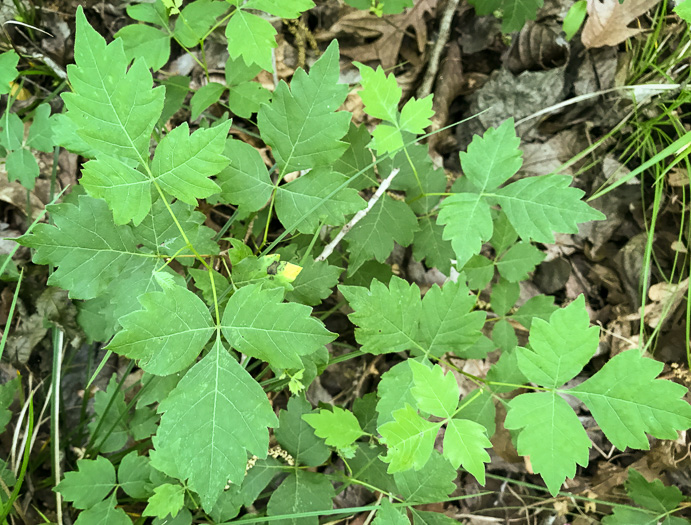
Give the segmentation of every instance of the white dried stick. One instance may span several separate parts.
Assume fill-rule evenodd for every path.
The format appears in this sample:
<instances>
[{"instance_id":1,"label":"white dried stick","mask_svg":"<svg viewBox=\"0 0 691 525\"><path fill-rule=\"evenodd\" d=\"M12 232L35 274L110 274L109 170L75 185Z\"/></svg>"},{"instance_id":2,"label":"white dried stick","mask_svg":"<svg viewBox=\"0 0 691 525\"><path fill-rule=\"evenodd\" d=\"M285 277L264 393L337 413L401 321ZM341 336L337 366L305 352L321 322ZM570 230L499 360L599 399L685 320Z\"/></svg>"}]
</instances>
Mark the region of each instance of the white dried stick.
<instances>
[{"instance_id":1,"label":"white dried stick","mask_svg":"<svg viewBox=\"0 0 691 525\"><path fill-rule=\"evenodd\" d=\"M357 212L352 218L341 230L330 243L326 245L321 254L314 260L319 261L324 261L331 255L336 247L349 231L361 220L367 215L388 188L393 180L401 170L396 167L387 178L383 180L377 190L369 201L366 208Z\"/></svg>"}]
</instances>

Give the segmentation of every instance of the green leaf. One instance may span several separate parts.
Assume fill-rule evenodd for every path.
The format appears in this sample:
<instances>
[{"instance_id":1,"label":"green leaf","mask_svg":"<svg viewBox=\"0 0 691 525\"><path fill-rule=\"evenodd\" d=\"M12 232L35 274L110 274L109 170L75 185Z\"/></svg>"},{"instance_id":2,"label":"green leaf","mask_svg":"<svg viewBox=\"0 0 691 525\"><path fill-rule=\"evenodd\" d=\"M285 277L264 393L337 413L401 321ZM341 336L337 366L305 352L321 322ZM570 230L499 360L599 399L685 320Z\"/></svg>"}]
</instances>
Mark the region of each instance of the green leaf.
<instances>
[{"instance_id":1,"label":"green leaf","mask_svg":"<svg viewBox=\"0 0 691 525\"><path fill-rule=\"evenodd\" d=\"M563 20L562 29L566 36L567 41L571 40L582 26L587 14L587 0L579 0L572 4ZM678 5L674 12L678 12Z\"/></svg>"},{"instance_id":2,"label":"green leaf","mask_svg":"<svg viewBox=\"0 0 691 525\"><path fill-rule=\"evenodd\" d=\"M332 500L335 496L335 492L331 483L325 476L317 473L298 470L294 473L291 473L272 494L267 505L267 512L268 516L288 515L313 511L332 510ZM308 517L283 519L274 521L275 525L318 525L319 519L316 514Z\"/></svg>"},{"instance_id":3,"label":"green leaf","mask_svg":"<svg viewBox=\"0 0 691 525\"><path fill-rule=\"evenodd\" d=\"M394 421L390 421L379 427L379 431L388 450L387 454L382 460L390 464L386 472L391 473L404 471L413 468L420 471L428 461L433 450L435 438L440 427L440 424L431 423L421 417L411 405L407 404L404 408L396 410L393 414Z\"/></svg>"},{"instance_id":4,"label":"green leaf","mask_svg":"<svg viewBox=\"0 0 691 525\"><path fill-rule=\"evenodd\" d=\"M135 410L134 414L129 423L130 431L132 438L136 441L147 439L155 433L158 427L159 418L154 410L150 408L145 407Z\"/></svg>"},{"instance_id":5,"label":"green leaf","mask_svg":"<svg viewBox=\"0 0 691 525\"><path fill-rule=\"evenodd\" d=\"M380 506L372 523L372 525L410 525L410 522L406 515L396 508L388 499L384 498L381 502Z\"/></svg>"},{"instance_id":6,"label":"green leaf","mask_svg":"<svg viewBox=\"0 0 691 525\"><path fill-rule=\"evenodd\" d=\"M590 378L567 392L583 401L589 409L606 436L618 449L623 450L627 447L642 449L649 449L646 433L661 439L677 439L677 430L687 430L691 425L691 406L682 399L686 392L686 387L666 380L655 379L662 370L664 364L642 357L639 350L633 349L618 354L604 365L602 369Z\"/></svg>"},{"instance_id":7,"label":"green leaf","mask_svg":"<svg viewBox=\"0 0 691 525\"><path fill-rule=\"evenodd\" d=\"M493 227L489 204L480 194L472 193L456 193L442 201L437 223L445 226L442 239L451 241L456 257L458 266L463 266L475 255L479 254L483 243L487 241L492 237Z\"/></svg>"},{"instance_id":8,"label":"green leaf","mask_svg":"<svg viewBox=\"0 0 691 525\"><path fill-rule=\"evenodd\" d=\"M114 493L110 498L99 503L85 511L80 513L79 518L75 521L75 525L132 525L132 522L125 512L122 508L116 508L117 502L116 496Z\"/></svg>"},{"instance_id":9,"label":"green leaf","mask_svg":"<svg viewBox=\"0 0 691 525\"><path fill-rule=\"evenodd\" d=\"M443 238L443 226L437 224L433 218L429 217L420 217L418 225L418 231L414 234L413 249L413 255L416 260L420 262L424 260L428 268L436 268L445 274L449 273L451 265L451 260L456 258L451 243Z\"/></svg>"},{"instance_id":10,"label":"green leaf","mask_svg":"<svg viewBox=\"0 0 691 525\"><path fill-rule=\"evenodd\" d=\"M365 125L356 126L351 122L349 130L347 134L342 140L348 144L348 148L343 155L332 164L334 171L341 173L350 178L361 173L357 178L352 180L350 186L358 190L364 189L369 186L374 186L378 184L373 168L371 151L367 147L371 140L371 137Z\"/></svg>"},{"instance_id":11,"label":"green leaf","mask_svg":"<svg viewBox=\"0 0 691 525\"><path fill-rule=\"evenodd\" d=\"M285 464L272 457L267 457L266 459L258 460L252 468L247 473L240 488L240 496L242 505L248 507L255 501L266 488L276 475L282 473ZM323 448L328 451L328 447Z\"/></svg>"},{"instance_id":12,"label":"green leaf","mask_svg":"<svg viewBox=\"0 0 691 525\"><path fill-rule=\"evenodd\" d=\"M412 359L409 363L413 373L414 385L412 393L416 400L418 409L422 411L441 418L451 418L458 404L460 392L456 379L452 373L445 374L441 366L435 365L431 368Z\"/></svg>"},{"instance_id":13,"label":"green leaf","mask_svg":"<svg viewBox=\"0 0 691 525\"><path fill-rule=\"evenodd\" d=\"M239 289L230 299L223 315L221 328L225 337L232 346L242 353L266 361L276 368L302 368L302 362L299 357L310 354L334 339L335 335L328 331L321 322L310 316L312 309L303 305L281 302L283 292L279 289L262 289L260 285L253 284Z\"/></svg>"},{"instance_id":14,"label":"green leaf","mask_svg":"<svg viewBox=\"0 0 691 525\"><path fill-rule=\"evenodd\" d=\"M417 226L417 217L405 203L395 200L384 194L363 219L358 222L347 234L345 238L348 242L348 250L350 257L348 275L352 275L367 261L374 259L380 262L384 262L394 249L394 242L405 247L412 243Z\"/></svg>"},{"instance_id":15,"label":"green leaf","mask_svg":"<svg viewBox=\"0 0 691 525\"><path fill-rule=\"evenodd\" d=\"M500 205L521 238L525 240L531 239L537 242L554 243L554 232L565 233L578 233L578 223L604 219L605 215L581 201L584 191L569 186L573 177L554 174L524 178L496 191L496 200Z\"/></svg>"},{"instance_id":16,"label":"green leaf","mask_svg":"<svg viewBox=\"0 0 691 525\"><path fill-rule=\"evenodd\" d=\"M185 489L182 485L165 483L156 487L152 496L148 499L148 503L141 516L152 516L160 518L164 518L170 514L174 518L184 506Z\"/></svg>"},{"instance_id":17,"label":"green leaf","mask_svg":"<svg viewBox=\"0 0 691 525\"><path fill-rule=\"evenodd\" d=\"M326 444L341 449L346 449L357 439L364 434L354 413L334 405L333 410L324 409L320 409L319 413L305 414L303 418L315 431L316 435L326 440Z\"/></svg>"},{"instance_id":18,"label":"green leaf","mask_svg":"<svg viewBox=\"0 0 691 525\"><path fill-rule=\"evenodd\" d=\"M148 68L156 71L162 68L168 62L170 55L170 36L164 32L157 28L143 24L132 24L124 27L117 32L113 37L122 39L125 54L128 60L134 60L141 57L146 63Z\"/></svg>"},{"instance_id":19,"label":"green leaf","mask_svg":"<svg viewBox=\"0 0 691 525\"><path fill-rule=\"evenodd\" d=\"M223 154L226 138L230 125L230 121L208 129L199 129L189 135L186 122L175 128L158 144L152 163L153 176L165 191L188 204L196 206L197 200L212 195L220 190L217 184L209 179L228 165L228 160Z\"/></svg>"},{"instance_id":20,"label":"green leaf","mask_svg":"<svg viewBox=\"0 0 691 525\"><path fill-rule=\"evenodd\" d=\"M275 203L277 215L282 224L287 228L296 226L298 231L305 233L313 233L323 224L338 226L345 224L346 220L345 216L356 212L366 207L366 203L353 188L344 187L333 195L331 194L347 181L346 177L329 169L317 168L291 182L279 187L276 194ZM316 207L312 213L306 213Z\"/></svg>"},{"instance_id":21,"label":"green leaf","mask_svg":"<svg viewBox=\"0 0 691 525\"><path fill-rule=\"evenodd\" d=\"M313 0L292 0L289 2L282 0L249 0L244 6L245 9L256 9L264 11L280 18L291 19L298 18L304 12L315 6Z\"/></svg>"},{"instance_id":22,"label":"green leaf","mask_svg":"<svg viewBox=\"0 0 691 525\"><path fill-rule=\"evenodd\" d=\"M22 147L24 140L24 124L17 114L6 111L2 117L0 117L0 124L2 127L2 134L0 134L0 145L9 150L14 150Z\"/></svg>"},{"instance_id":23,"label":"green leaf","mask_svg":"<svg viewBox=\"0 0 691 525\"><path fill-rule=\"evenodd\" d=\"M494 231L490 243L494 249L497 256L501 256L508 248L514 245L518 238L518 235L508 219L505 213L500 210L495 210L494 215Z\"/></svg>"},{"instance_id":24,"label":"green leaf","mask_svg":"<svg viewBox=\"0 0 691 525\"><path fill-rule=\"evenodd\" d=\"M47 103L42 103L36 109L34 113L26 144L30 147L46 153L52 153L55 145L55 141L53 135L53 125L55 118L50 116L51 110L51 106Z\"/></svg>"},{"instance_id":25,"label":"green leaf","mask_svg":"<svg viewBox=\"0 0 691 525\"><path fill-rule=\"evenodd\" d=\"M655 479L650 483L637 471L633 468L629 468L626 489L629 496L639 505L653 511L663 514L671 511L678 507L684 498L680 489L675 486L664 486L661 480Z\"/></svg>"},{"instance_id":26,"label":"green leaf","mask_svg":"<svg viewBox=\"0 0 691 525\"><path fill-rule=\"evenodd\" d=\"M541 251L530 243L521 242L512 246L496 263L497 268L501 276L505 279L511 282L519 282L528 279L530 272L534 271L535 267L546 258L546 254Z\"/></svg>"},{"instance_id":27,"label":"green leaf","mask_svg":"<svg viewBox=\"0 0 691 525\"><path fill-rule=\"evenodd\" d=\"M217 18L225 13L229 6L226 2L207 0L197 0L185 6L180 13L175 23L174 36L179 39L183 46L190 47L195 47L200 43L216 22Z\"/></svg>"},{"instance_id":28,"label":"green leaf","mask_svg":"<svg viewBox=\"0 0 691 525\"><path fill-rule=\"evenodd\" d=\"M152 88L152 77L143 59L139 59L127 70L129 62L124 52L122 40L118 38L106 46L105 40L88 24L81 6L77 10L77 21L75 51L75 65L68 66L68 73L73 92L61 95L68 110L67 115L77 127L79 136L99 153L144 164L148 163L150 135L162 109L164 98L164 87Z\"/></svg>"},{"instance_id":29,"label":"green leaf","mask_svg":"<svg viewBox=\"0 0 691 525\"><path fill-rule=\"evenodd\" d=\"M422 306L419 287L415 284L410 284L394 275L389 283L389 287L376 280L372 282L370 290L361 287L343 286L338 287L354 311L348 318L356 325L355 336L363 351L375 354L404 351L419 346L417 342L418 324Z\"/></svg>"},{"instance_id":30,"label":"green leaf","mask_svg":"<svg viewBox=\"0 0 691 525\"><path fill-rule=\"evenodd\" d=\"M409 364L411 360L407 360L393 366L392 368L383 374L377 388L380 400L377 405L377 411L379 414L377 421L377 427L381 426L385 423L393 420L393 412L398 409L403 408L409 403L412 407L417 403L412 393L412 389L414 385L412 370Z\"/></svg>"},{"instance_id":31,"label":"green leaf","mask_svg":"<svg viewBox=\"0 0 691 525\"><path fill-rule=\"evenodd\" d=\"M362 88L358 93L364 105L364 111L370 116L393 123L398 123L398 104L402 95L402 90L398 85L394 74L387 75L379 65L376 70L359 62L354 63L358 68L362 77L361 82Z\"/></svg>"},{"instance_id":32,"label":"green leaf","mask_svg":"<svg viewBox=\"0 0 691 525\"><path fill-rule=\"evenodd\" d=\"M532 322L536 317L547 321L550 317L558 308L554 303L554 298L550 296L538 295L527 301L510 317L517 321L526 328L530 329Z\"/></svg>"},{"instance_id":33,"label":"green leaf","mask_svg":"<svg viewBox=\"0 0 691 525\"><path fill-rule=\"evenodd\" d=\"M199 494L202 505L206 510L210 509L218 498L228 480L239 485L244 478L248 452L262 458L266 457L269 441L268 426L275 427L278 422L264 391L242 366L231 356L218 339L210 352L200 361L193 366L167 398L160 404L159 411L163 413L159 430L153 440L155 451L151 453L152 464L156 468L172 475L180 473L181 479L189 479L189 486Z\"/></svg>"},{"instance_id":34,"label":"green leaf","mask_svg":"<svg viewBox=\"0 0 691 525\"><path fill-rule=\"evenodd\" d=\"M426 503L437 502L446 498L457 488L454 482L457 476L457 470L444 458L437 451L433 451L424 468L420 470L410 470L395 473L394 477L398 491L407 503Z\"/></svg>"},{"instance_id":35,"label":"green leaf","mask_svg":"<svg viewBox=\"0 0 691 525\"><path fill-rule=\"evenodd\" d=\"M382 123L377 126L372 132L372 140L370 147L375 150L378 154L386 154L384 153L394 154L405 147L400 129L390 125Z\"/></svg>"},{"instance_id":36,"label":"green leaf","mask_svg":"<svg viewBox=\"0 0 691 525\"><path fill-rule=\"evenodd\" d=\"M501 319L495 323L492 329L492 340L498 348L500 348L504 353L510 351L516 348L518 344L518 340L514 329L507 319Z\"/></svg>"},{"instance_id":37,"label":"green leaf","mask_svg":"<svg viewBox=\"0 0 691 525\"><path fill-rule=\"evenodd\" d=\"M534 318L530 331L529 338L530 349L518 347L518 366L528 380L544 387L553 388L559 387L576 376L594 355L599 343L599 328L589 327L590 321L586 310L584 297L581 295L568 306L553 313L548 322Z\"/></svg>"},{"instance_id":38,"label":"green leaf","mask_svg":"<svg viewBox=\"0 0 691 525\"><path fill-rule=\"evenodd\" d=\"M266 71L273 71L271 49L278 47L275 39L276 31L268 21L256 15L245 12L238 8L228 22L225 33L227 40L229 54L232 59L242 58L247 65L256 64Z\"/></svg>"},{"instance_id":39,"label":"green leaf","mask_svg":"<svg viewBox=\"0 0 691 525\"><path fill-rule=\"evenodd\" d=\"M12 412L9 410L9 406L13 403L19 384L19 377L17 377L1 385L0 386L0 433L3 433L12 416Z\"/></svg>"},{"instance_id":40,"label":"green leaf","mask_svg":"<svg viewBox=\"0 0 691 525\"><path fill-rule=\"evenodd\" d=\"M503 5L502 32L506 33L510 33L514 31L519 31L525 25L526 21L535 19L538 11L543 5L543 0L503 0Z\"/></svg>"},{"instance_id":41,"label":"green leaf","mask_svg":"<svg viewBox=\"0 0 691 525\"><path fill-rule=\"evenodd\" d=\"M371 443L359 442L354 445L357 447L354 457L348 460L348 464L352 470L352 478L361 480L383 491L394 493L398 492L393 476L386 472L387 468L386 464L381 460L387 450L382 446Z\"/></svg>"},{"instance_id":42,"label":"green leaf","mask_svg":"<svg viewBox=\"0 0 691 525\"><path fill-rule=\"evenodd\" d=\"M372 434L376 433L376 428L377 412L376 408L377 404L377 397L375 392L369 392L363 396L355 399L353 402L353 412L357 419L361 427L364 432Z\"/></svg>"},{"instance_id":43,"label":"green leaf","mask_svg":"<svg viewBox=\"0 0 691 525\"><path fill-rule=\"evenodd\" d=\"M230 88L228 98L228 106L233 113L243 118L250 119L253 114L258 112L262 104L269 104L272 94L258 82L243 82Z\"/></svg>"},{"instance_id":44,"label":"green leaf","mask_svg":"<svg viewBox=\"0 0 691 525\"><path fill-rule=\"evenodd\" d=\"M217 102L227 88L222 84L215 82L209 82L209 83L199 88L193 95L190 101L191 120L196 120L202 113L206 109Z\"/></svg>"},{"instance_id":45,"label":"green leaf","mask_svg":"<svg viewBox=\"0 0 691 525\"><path fill-rule=\"evenodd\" d=\"M675 6L674 11L681 19L690 24L691 24L691 2L688 0L684 0ZM0 70L2 69L0 66Z\"/></svg>"},{"instance_id":46,"label":"green leaf","mask_svg":"<svg viewBox=\"0 0 691 525\"><path fill-rule=\"evenodd\" d=\"M117 353L133 359L139 359L139 367L150 373L164 376L183 370L193 363L211 336L214 329L213 322L206 306L200 298L182 286L172 286L160 292L154 292L142 295L139 299L143 309L129 314L120 320L124 329L116 335L107 348Z\"/></svg>"},{"instance_id":47,"label":"green leaf","mask_svg":"<svg viewBox=\"0 0 691 525\"><path fill-rule=\"evenodd\" d=\"M35 158L29 150L23 148L10 152L5 160L5 165L8 175L9 182L17 180L28 190L34 189L36 179L40 173L39 167Z\"/></svg>"},{"instance_id":48,"label":"green leaf","mask_svg":"<svg viewBox=\"0 0 691 525\"><path fill-rule=\"evenodd\" d=\"M269 177L268 171L258 151L248 144L238 140L226 140L224 155L230 159L230 164L218 174L217 181L221 188L221 198L230 203L238 205L248 212L256 211L262 208L269 200L274 187Z\"/></svg>"},{"instance_id":49,"label":"green leaf","mask_svg":"<svg viewBox=\"0 0 691 525\"><path fill-rule=\"evenodd\" d=\"M555 392L541 392L520 395L509 402L505 426L509 430L521 430L516 440L516 447L519 454L529 456L533 471L540 474L545 482L552 496L556 496L566 477L573 478L576 472L576 463L584 467L588 465L591 442L581 423L572 408Z\"/></svg>"},{"instance_id":50,"label":"green leaf","mask_svg":"<svg viewBox=\"0 0 691 525\"><path fill-rule=\"evenodd\" d=\"M348 92L347 84L339 84L339 55L338 44L335 39L311 69L309 74L298 68L292 79L290 89L284 81L279 84L274 92L272 105L262 105L257 117L258 126L262 137L271 148L281 174L304 169L329 166L344 153L349 145L341 140L348 131L351 114L345 111L335 112L343 102Z\"/></svg>"},{"instance_id":51,"label":"green leaf","mask_svg":"<svg viewBox=\"0 0 691 525\"><path fill-rule=\"evenodd\" d=\"M0 94L9 94L11 89L10 83L18 76L18 71L16 68L19 58L17 54L12 50L0 54Z\"/></svg>"},{"instance_id":52,"label":"green leaf","mask_svg":"<svg viewBox=\"0 0 691 525\"><path fill-rule=\"evenodd\" d=\"M621 507L614 507L612 515L603 517L602 525L657 525L661 523L657 514L649 513L641 509ZM689 521L685 520L680 524L666 520L661 525L687 525Z\"/></svg>"},{"instance_id":53,"label":"green leaf","mask_svg":"<svg viewBox=\"0 0 691 525\"><path fill-rule=\"evenodd\" d=\"M404 131L415 134L420 134L424 133L425 128L429 127L432 123L430 119L436 113L432 109L433 95L429 95L422 99L410 98L401 110L400 121L400 129Z\"/></svg>"},{"instance_id":54,"label":"green leaf","mask_svg":"<svg viewBox=\"0 0 691 525\"><path fill-rule=\"evenodd\" d=\"M65 500L70 501L76 509L88 509L103 501L116 485L115 469L109 460L102 456L98 456L95 460L82 459L77 462L77 471L67 472L63 480L53 489L62 495Z\"/></svg>"},{"instance_id":55,"label":"green leaf","mask_svg":"<svg viewBox=\"0 0 691 525\"><path fill-rule=\"evenodd\" d=\"M151 23L167 29L169 19L167 10L161 0L157 0L152 3L130 4L126 9L127 15L135 20Z\"/></svg>"},{"instance_id":56,"label":"green leaf","mask_svg":"<svg viewBox=\"0 0 691 525\"><path fill-rule=\"evenodd\" d=\"M115 373L110 378L106 391L98 391L94 396L94 411L97 417L92 420L88 425L91 436L97 450L103 453L115 452L123 448L128 441L127 424L129 418L127 406L124 397L124 393L120 390ZM98 428L99 432L95 433Z\"/></svg>"},{"instance_id":57,"label":"green leaf","mask_svg":"<svg viewBox=\"0 0 691 525\"><path fill-rule=\"evenodd\" d=\"M286 299L311 306L317 305L330 296L334 287L338 284L340 275L344 270L336 266L329 265L327 261L315 261L314 259L308 258L304 264L302 270L293 283L293 290L286 293Z\"/></svg>"},{"instance_id":58,"label":"green leaf","mask_svg":"<svg viewBox=\"0 0 691 525\"><path fill-rule=\"evenodd\" d=\"M276 438L283 448L291 454L298 464L314 467L323 465L331 454L331 450L325 445L323 440L317 437L312 427L303 419L304 415L313 413L312 406L302 397L293 396L288 401L287 410L281 410L279 414L279 425L275 432Z\"/></svg>"},{"instance_id":59,"label":"green leaf","mask_svg":"<svg viewBox=\"0 0 691 525\"><path fill-rule=\"evenodd\" d=\"M461 466L474 476L481 485L485 484L485 463L490 463L490 455L484 450L493 446L488 438L485 427L477 422L465 419L451 419L448 423L444 436L443 447L443 454L456 469Z\"/></svg>"},{"instance_id":60,"label":"green leaf","mask_svg":"<svg viewBox=\"0 0 691 525\"><path fill-rule=\"evenodd\" d=\"M122 459L118 468L118 484L124 491L129 496L136 499L145 499L152 495L153 491L153 485L150 480L151 470L148 457L144 456L139 456L137 452L133 451L128 454Z\"/></svg>"},{"instance_id":61,"label":"green leaf","mask_svg":"<svg viewBox=\"0 0 691 525\"><path fill-rule=\"evenodd\" d=\"M492 310L495 313L499 316L505 316L514 305L520 296L520 287L519 283L506 281L508 280L501 279L498 283L494 284L492 288L490 299Z\"/></svg>"},{"instance_id":62,"label":"green leaf","mask_svg":"<svg viewBox=\"0 0 691 525\"><path fill-rule=\"evenodd\" d=\"M440 199L439 195L422 196L425 194L438 194L446 191L447 180L443 170L435 167L429 155L428 148L420 144L414 144L395 155L393 159L386 158L379 162L379 173L389 173L397 168L401 171L392 181L390 189L395 190L402 190L406 192L406 201L414 212L419 215L426 214L437 206Z\"/></svg>"},{"instance_id":63,"label":"green leaf","mask_svg":"<svg viewBox=\"0 0 691 525\"><path fill-rule=\"evenodd\" d=\"M473 390L466 395L461 402L457 417L461 419L472 420L484 426L490 439L494 435L496 427L495 420L496 411L492 394L490 390L485 388L478 395L478 389Z\"/></svg>"},{"instance_id":64,"label":"green leaf","mask_svg":"<svg viewBox=\"0 0 691 525\"><path fill-rule=\"evenodd\" d=\"M422 310L420 318L420 343L427 349L426 354L439 358L449 351L460 355L475 344L483 333L481 331L485 321L486 313L477 311L471 312L475 305L475 297L470 294L462 279L458 279L456 283L448 282L441 289L436 285L427 291L422 301Z\"/></svg>"},{"instance_id":65,"label":"green leaf","mask_svg":"<svg viewBox=\"0 0 691 525\"><path fill-rule=\"evenodd\" d=\"M522 152L518 149L521 141L516 135L513 118L505 120L498 128L488 128L482 136L475 135L466 152L461 152L459 155L464 174L467 180L480 192L490 191L495 189L517 173L522 164Z\"/></svg>"},{"instance_id":66,"label":"green leaf","mask_svg":"<svg viewBox=\"0 0 691 525\"><path fill-rule=\"evenodd\" d=\"M423 511L411 508L411 512L413 516L413 521L414 525L453 525L458 523L457 521L439 512Z\"/></svg>"}]
</instances>

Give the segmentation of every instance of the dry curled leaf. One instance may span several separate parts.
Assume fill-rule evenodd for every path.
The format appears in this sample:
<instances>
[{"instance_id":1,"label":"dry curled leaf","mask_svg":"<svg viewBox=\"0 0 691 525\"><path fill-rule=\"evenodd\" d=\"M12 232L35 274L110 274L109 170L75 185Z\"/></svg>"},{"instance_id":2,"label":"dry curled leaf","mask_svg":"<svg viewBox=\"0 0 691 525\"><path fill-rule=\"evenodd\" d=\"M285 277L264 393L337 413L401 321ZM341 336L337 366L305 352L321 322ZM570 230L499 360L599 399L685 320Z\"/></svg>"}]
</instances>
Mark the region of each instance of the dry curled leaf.
<instances>
[{"instance_id":1,"label":"dry curled leaf","mask_svg":"<svg viewBox=\"0 0 691 525\"><path fill-rule=\"evenodd\" d=\"M582 41L586 48L591 48L616 45L641 32L641 28L630 28L630 24L657 4L660 0L627 0L621 4L618 0L588 0L587 7L588 16L582 32Z\"/></svg>"}]
</instances>

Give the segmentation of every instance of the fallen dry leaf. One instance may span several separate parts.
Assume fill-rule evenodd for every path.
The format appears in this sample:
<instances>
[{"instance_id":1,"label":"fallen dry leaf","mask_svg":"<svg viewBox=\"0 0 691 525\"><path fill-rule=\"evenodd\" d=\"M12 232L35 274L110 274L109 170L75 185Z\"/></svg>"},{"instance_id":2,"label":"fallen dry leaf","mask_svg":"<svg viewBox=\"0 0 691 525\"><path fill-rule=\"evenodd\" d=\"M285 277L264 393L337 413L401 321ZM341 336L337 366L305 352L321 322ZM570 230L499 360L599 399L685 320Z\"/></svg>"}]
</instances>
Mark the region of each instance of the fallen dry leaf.
<instances>
[{"instance_id":1,"label":"fallen dry leaf","mask_svg":"<svg viewBox=\"0 0 691 525\"><path fill-rule=\"evenodd\" d=\"M641 32L642 28L629 28L630 24L657 4L661 0L627 0L621 4L618 0L588 0L587 7L588 16L582 32L582 41L586 48L592 48L616 45Z\"/></svg>"}]
</instances>

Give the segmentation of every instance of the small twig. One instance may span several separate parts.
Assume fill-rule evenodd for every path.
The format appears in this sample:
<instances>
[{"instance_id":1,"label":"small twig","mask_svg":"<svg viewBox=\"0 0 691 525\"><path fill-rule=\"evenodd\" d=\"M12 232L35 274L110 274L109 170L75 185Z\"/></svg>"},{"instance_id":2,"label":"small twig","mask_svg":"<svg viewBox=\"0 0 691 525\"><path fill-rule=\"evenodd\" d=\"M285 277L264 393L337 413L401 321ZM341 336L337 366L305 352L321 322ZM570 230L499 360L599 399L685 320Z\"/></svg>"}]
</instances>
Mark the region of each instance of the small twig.
<instances>
[{"instance_id":1,"label":"small twig","mask_svg":"<svg viewBox=\"0 0 691 525\"><path fill-rule=\"evenodd\" d=\"M431 93L433 84L439 68L441 54L444 47L449 40L451 23L455 12L459 4L459 0L449 0L442 16L440 24L438 37L435 43L431 53L427 70L421 86L417 93L418 98L423 98L427 96Z\"/></svg>"},{"instance_id":2,"label":"small twig","mask_svg":"<svg viewBox=\"0 0 691 525\"><path fill-rule=\"evenodd\" d=\"M376 203L386 191L395 177L396 177L401 170L396 167L386 179L384 179L375 193L369 201L366 208L357 212L353 217L341 230L331 242L327 245L319 256L314 260L319 261L324 261L331 255L336 247L349 231L361 220L366 216Z\"/></svg>"}]
</instances>

